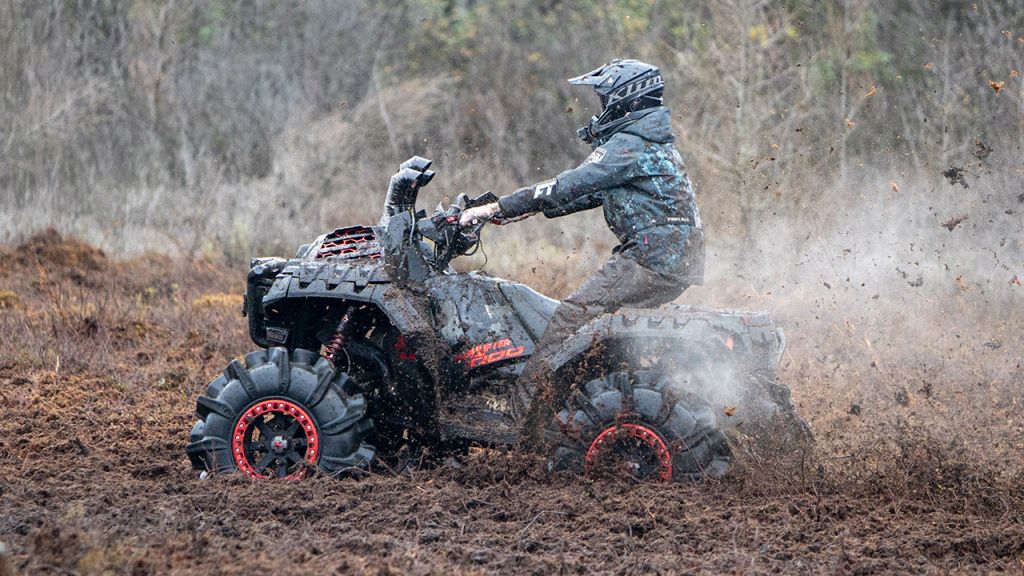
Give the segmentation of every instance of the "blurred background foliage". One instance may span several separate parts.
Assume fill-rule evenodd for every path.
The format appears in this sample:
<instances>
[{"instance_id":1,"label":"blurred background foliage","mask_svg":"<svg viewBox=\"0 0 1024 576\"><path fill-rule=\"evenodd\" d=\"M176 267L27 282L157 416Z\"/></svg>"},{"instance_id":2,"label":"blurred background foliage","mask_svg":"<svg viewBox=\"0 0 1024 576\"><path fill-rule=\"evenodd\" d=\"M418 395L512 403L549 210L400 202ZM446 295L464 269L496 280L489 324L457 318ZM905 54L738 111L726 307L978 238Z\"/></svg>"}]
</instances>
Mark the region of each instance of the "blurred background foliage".
<instances>
[{"instance_id":1,"label":"blurred background foliage","mask_svg":"<svg viewBox=\"0 0 1024 576\"><path fill-rule=\"evenodd\" d=\"M645 59L662 67L680 146L694 175L714 250L752 250L765 232L778 232L778 216L814 211L825 223L869 192L883 195L902 186L938 187L947 168L971 164L974 173L997 171L1009 186L1019 184L1024 86L1019 70L1024 52L1024 9L1018 1L852 0L507 0L305 1L231 0L5 0L0 8L0 238L9 241L53 225L118 252L157 250L241 259L260 251L283 251L334 225L376 221L389 173L412 153L434 158L440 175L421 201L423 207L460 192L510 191L575 165L588 153L574 132L595 111L596 97L571 88L563 81L617 56ZM570 254L578 248L601 253L613 244L594 214L575 222L553 221L525 231L491 233L502 253L518 251L528 242L553 254ZM515 270L516 264L496 255L497 271ZM810 234L787 228L796 243ZM978 155L979 142L995 152Z\"/></svg>"}]
</instances>

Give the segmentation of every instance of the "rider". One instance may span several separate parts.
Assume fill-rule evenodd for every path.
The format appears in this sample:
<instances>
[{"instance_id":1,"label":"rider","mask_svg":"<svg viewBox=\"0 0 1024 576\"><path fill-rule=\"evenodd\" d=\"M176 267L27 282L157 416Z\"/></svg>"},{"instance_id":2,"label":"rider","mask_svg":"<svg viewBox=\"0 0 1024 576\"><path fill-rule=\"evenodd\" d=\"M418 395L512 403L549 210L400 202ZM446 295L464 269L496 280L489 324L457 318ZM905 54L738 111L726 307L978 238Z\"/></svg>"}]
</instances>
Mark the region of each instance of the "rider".
<instances>
[{"instance_id":1,"label":"rider","mask_svg":"<svg viewBox=\"0 0 1024 576\"><path fill-rule=\"evenodd\" d=\"M575 292L559 304L522 376L522 382L537 387L522 430L527 446L538 446L542 427L551 419L555 406L563 404L568 396L570 383L559 383L552 389L554 355L559 344L589 320L622 307L653 308L674 300L689 286L703 283L704 239L694 193L682 159L675 146L669 111L663 104L663 80L657 67L639 61L615 59L591 72L569 80L572 85L592 86L600 98L602 108L577 135L594 150L580 166L500 198L498 202L465 210L459 220L465 226L485 219L501 223L543 212L548 219L602 206L606 222L621 243L601 268L591 274Z\"/></svg>"}]
</instances>

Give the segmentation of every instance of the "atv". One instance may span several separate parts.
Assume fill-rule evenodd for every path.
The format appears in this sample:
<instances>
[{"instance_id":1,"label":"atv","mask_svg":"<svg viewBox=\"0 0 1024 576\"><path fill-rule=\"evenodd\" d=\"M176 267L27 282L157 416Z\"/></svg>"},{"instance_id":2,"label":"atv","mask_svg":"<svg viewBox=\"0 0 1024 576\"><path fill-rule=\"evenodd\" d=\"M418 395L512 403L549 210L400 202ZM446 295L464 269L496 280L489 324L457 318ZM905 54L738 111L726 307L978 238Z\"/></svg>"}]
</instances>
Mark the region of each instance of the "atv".
<instances>
[{"instance_id":1,"label":"atv","mask_svg":"<svg viewBox=\"0 0 1024 576\"><path fill-rule=\"evenodd\" d=\"M230 363L197 400L197 417L186 452L200 475L237 470L255 478L300 478L314 472L337 475L399 460L463 453L473 447L517 446L518 426L534 393L517 381L558 303L524 285L478 272L455 272L450 265L453 258L475 252L485 223L464 227L458 223L460 210L496 200L490 192L471 201L464 193L447 209L440 205L432 216L415 208L418 191L432 180L431 161L413 156L392 176L379 225L341 227L300 248L294 258L253 258L241 313L248 318L250 338L260 349ZM788 390L774 381L785 340L767 314L671 305L654 310L625 309L596 318L560 346L556 377L571 382L573 393L544 431L550 467L595 474L605 469L643 480L679 481L718 478L729 469L732 453L723 418L734 428L781 416L796 421ZM445 365L431 369L420 359L409 302L423 301L431 328L446 348ZM759 406L743 418L732 418L737 406Z\"/></svg>"}]
</instances>

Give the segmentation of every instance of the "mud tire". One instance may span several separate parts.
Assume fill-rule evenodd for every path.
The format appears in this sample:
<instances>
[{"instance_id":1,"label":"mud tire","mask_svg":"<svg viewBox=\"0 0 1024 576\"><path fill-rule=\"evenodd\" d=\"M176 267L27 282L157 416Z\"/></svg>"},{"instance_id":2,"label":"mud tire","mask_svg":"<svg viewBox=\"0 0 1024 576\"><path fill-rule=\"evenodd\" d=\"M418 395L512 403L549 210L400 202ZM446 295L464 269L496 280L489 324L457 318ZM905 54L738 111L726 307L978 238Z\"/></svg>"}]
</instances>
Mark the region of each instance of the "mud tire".
<instances>
[{"instance_id":1,"label":"mud tire","mask_svg":"<svg viewBox=\"0 0 1024 576\"><path fill-rule=\"evenodd\" d=\"M365 468L372 462L376 449L365 440L372 436L374 422L366 416L366 402L361 394L349 395L344 392L349 377L343 372L335 371L330 363L311 351L298 349L290 352L284 348L272 348L249 353L242 362L235 360L208 387L206 393L198 398L196 412L199 419L192 428L186 451L194 468L212 473L238 471L232 448L233 433L241 417L255 405L277 399L304 412L312 420L319 448L313 459L317 470L330 476Z\"/></svg>"},{"instance_id":2,"label":"mud tire","mask_svg":"<svg viewBox=\"0 0 1024 576\"><path fill-rule=\"evenodd\" d=\"M725 436L718 426L713 410L706 402L691 394L677 392L669 379L654 371L616 372L594 379L572 394L565 407L557 416L547 436L556 442L550 463L552 470L571 470L584 473L587 455L603 431L627 426L654 432L662 441L657 445L667 447L671 465L670 480L674 482L689 482L720 478L730 468L731 452Z\"/></svg>"}]
</instances>

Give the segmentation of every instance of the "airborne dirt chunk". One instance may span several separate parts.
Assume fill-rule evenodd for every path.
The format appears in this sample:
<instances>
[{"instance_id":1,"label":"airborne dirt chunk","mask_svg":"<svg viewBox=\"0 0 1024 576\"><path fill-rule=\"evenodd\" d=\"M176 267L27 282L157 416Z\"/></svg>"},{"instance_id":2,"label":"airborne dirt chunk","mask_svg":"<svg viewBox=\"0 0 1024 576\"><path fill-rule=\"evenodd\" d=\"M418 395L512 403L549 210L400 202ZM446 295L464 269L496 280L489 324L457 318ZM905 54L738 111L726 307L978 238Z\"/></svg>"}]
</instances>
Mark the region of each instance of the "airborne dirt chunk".
<instances>
[{"instance_id":1,"label":"airborne dirt chunk","mask_svg":"<svg viewBox=\"0 0 1024 576\"><path fill-rule=\"evenodd\" d=\"M942 175L949 181L950 185L960 184L965 189L969 187L965 177L965 170L961 167L953 166L942 172Z\"/></svg>"},{"instance_id":2,"label":"airborne dirt chunk","mask_svg":"<svg viewBox=\"0 0 1024 576\"><path fill-rule=\"evenodd\" d=\"M965 221L969 218L967 214L961 214L963 215L955 216L950 218L946 221L941 225L951 232L959 225Z\"/></svg>"},{"instance_id":3,"label":"airborne dirt chunk","mask_svg":"<svg viewBox=\"0 0 1024 576\"><path fill-rule=\"evenodd\" d=\"M976 148L974 154L980 161L985 162L991 154L993 152L993 148L980 139L976 139L975 142Z\"/></svg>"}]
</instances>

